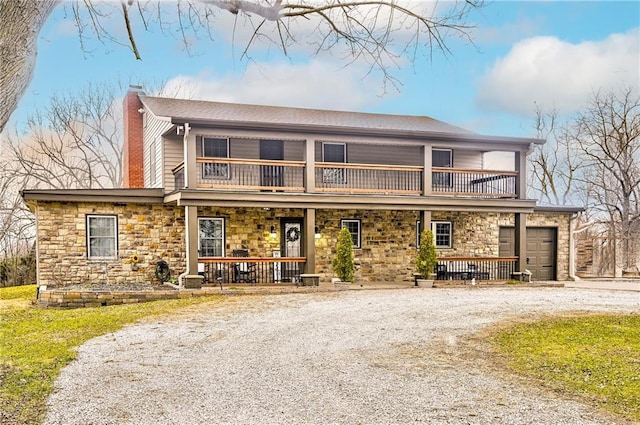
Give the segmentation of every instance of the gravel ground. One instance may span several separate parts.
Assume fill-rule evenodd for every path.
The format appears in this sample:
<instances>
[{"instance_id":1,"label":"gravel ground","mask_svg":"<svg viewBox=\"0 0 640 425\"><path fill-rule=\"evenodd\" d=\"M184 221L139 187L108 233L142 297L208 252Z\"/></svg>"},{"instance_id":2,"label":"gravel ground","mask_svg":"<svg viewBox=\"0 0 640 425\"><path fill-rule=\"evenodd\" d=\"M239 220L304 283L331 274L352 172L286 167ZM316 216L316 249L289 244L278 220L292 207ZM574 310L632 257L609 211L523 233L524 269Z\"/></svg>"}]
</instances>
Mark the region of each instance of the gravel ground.
<instances>
[{"instance_id":1,"label":"gravel ground","mask_svg":"<svg viewBox=\"0 0 640 425\"><path fill-rule=\"evenodd\" d=\"M617 312L640 312L640 294L631 292L556 288L410 289L230 298L221 305L202 306L172 318L133 325L92 340L80 347L78 359L64 369L48 402L47 424L400 424L413 423L446 424L611 424L624 422L577 401L565 399L491 367L477 334L484 328L499 321L531 319L545 313L568 311Z\"/></svg>"}]
</instances>

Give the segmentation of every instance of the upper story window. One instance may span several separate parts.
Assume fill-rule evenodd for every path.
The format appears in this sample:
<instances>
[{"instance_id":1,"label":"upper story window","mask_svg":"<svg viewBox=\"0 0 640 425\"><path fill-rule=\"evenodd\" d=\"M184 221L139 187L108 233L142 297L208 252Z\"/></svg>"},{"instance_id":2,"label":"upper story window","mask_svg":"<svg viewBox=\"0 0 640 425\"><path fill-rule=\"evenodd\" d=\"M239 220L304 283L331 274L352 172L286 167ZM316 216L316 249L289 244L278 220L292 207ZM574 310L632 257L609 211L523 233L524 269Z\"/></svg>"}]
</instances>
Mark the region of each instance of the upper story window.
<instances>
[{"instance_id":1,"label":"upper story window","mask_svg":"<svg viewBox=\"0 0 640 425\"><path fill-rule=\"evenodd\" d=\"M201 148L202 156L208 158L229 158L229 140L225 138L215 138L203 137ZM230 171L229 164L213 162L202 162L202 178L219 179L226 179L230 178Z\"/></svg>"},{"instance_id":2,"label":"upper story window","mask_svg":"<svg viewBox=\"0 0 640 425\"><path fill-rule=\"evenodd\" d=\"M322 143L322 162L346 163L346 144L342 143ZM343 168L323 168L323 183L338 183L342 184L346 183L346 170Z\"/></svg>"},{"instance_id":3,"label":"upper story window","mask_svg":"<svg viewBox=\"0 0 640 425\"><path fill-rule=\"evenodd\" d=\"M432 167L453 167L452 149L432 149ZM432 176L433 184L440 186L452 186L452 174L450 173L434 172Z\"/></svg>"},{"instance_id":4,"label":"upper story window","mask_svg":"<svg viewBox=\"0 0 640 425\"><path fill-rule=\"evenodd\" d=\"M353 248L361 248L361 221L358 219L342 219L341 222L341 228L347 228L351 235L353 242Z\"/></svg>"},{"instance_id":5,"label":"upper story window","mask_svg":"<svg viewBox=\"0 0 640 425\"><path fill-rule=\"evenodd\" d=\"M118 243L117 236L117 217L114 215L86 215L87 258L95 260L117 259L117 247Z\"/></svg>"},{"instance_id":6,"label":"upper story window","mask_svg":"<svg viewBox=\"0 0 640 425\"><path fill-rule=\"evenodd\" d=\"M199 218L199 248L199 257L224 257L225 237L225 233L224 218Z\"/></svg>"}]
</instances>

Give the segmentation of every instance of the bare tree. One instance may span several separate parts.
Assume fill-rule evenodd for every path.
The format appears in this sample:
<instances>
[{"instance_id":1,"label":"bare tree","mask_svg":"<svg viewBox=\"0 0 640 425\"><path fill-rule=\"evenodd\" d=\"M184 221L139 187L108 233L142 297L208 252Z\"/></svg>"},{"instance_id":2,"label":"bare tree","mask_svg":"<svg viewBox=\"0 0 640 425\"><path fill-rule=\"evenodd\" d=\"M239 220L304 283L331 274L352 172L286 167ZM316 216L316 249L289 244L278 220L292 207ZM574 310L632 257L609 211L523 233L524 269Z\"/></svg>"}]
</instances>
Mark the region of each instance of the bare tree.
<instances>
[{"instance_id":1,"label":"bare tree","mask_svg":"<svg viewBox=\"0 0 640 425\"><path fill-rule=\"evenodd\" d=\"M567 136L569 141L584 159L584 166L578 180L588 197L590 209L605 215L612 233L622 242L621 263L622 269L635 268L637 259L633 252L634 241L640 237L640 99L630 88L622 91L604 94L596 93L584 111L580 112L568 130Z\"/></svg>"},{"instance_id":2,"label":"bare tree","mask_svg":"<svg viewBox=\"0 0 640 425\"><path fill-rule=\"evenodd\" d=\"M558 113L556 109L546 112L536 105L535 127L538 138L547 140L546 144L536 147L535 151L528 157L532 178L529 182L529 189L544 203L552 205L568 205L580 200L575 185L576 172L582 167L582 159L573 153L565 130L558 126Z\"/></svg>"},{"instance_id":3,"label":"bare tree","mask_svg":"<svg viewBox=\"0 0 640 425\"><path fill-rule=\"evenodd\" d=\"M47 107L37 111L27 118L27 130L24 134L8 138L7 145L15 164L14 175L31 188L107 188L120 187L122 180L122 115L116 95L116 91L121 92L115 85L99 84L92 84L76 93L53 97Z\"/></svg>"},{"instance_id":4,"label":"bare tree","mask_svg":"<svg viewBox=\"0 0 640 425\"><path fill-rule=\"evenodd\" d=\"M294 45L311 45L317 54L324 51L339 52L346 64L364 60L372 71L381 71L385 81L396 82L389 69L405 58L414 61L418 58L419 47L427 47L430 56L435 49L450 54L447 38L454 36L469 39L470 27L466 21L470 11L483 6L483 0L468 0L449 3L407 1L403 4L394 0L338 0L285 2L278 0L179 0L174 3L142 0L128 0L120 3L85 0L71 3L69 7L79 32L81 45L84 49L87 37L94 36L100 41L128 46L138 60L143 57L136 43L136 31L159 29L171 37L178 33L187 51L191 48L191 39L206 37L212 39L217 20L217 12L227 11L242 19L239 23L249 28L251 34L242 55L249 56L250 47L263 42L279 46L286 56ZM4 64L0 75L0 132L4 129L9 116L15 109L32 75L36 54L36 40L41 29L52 11L59 3L55 0L2 0L0 4L0 53ZM126 30L126 39L119 39L111 24L119 21Z\"/></svg>"}]
</instances>

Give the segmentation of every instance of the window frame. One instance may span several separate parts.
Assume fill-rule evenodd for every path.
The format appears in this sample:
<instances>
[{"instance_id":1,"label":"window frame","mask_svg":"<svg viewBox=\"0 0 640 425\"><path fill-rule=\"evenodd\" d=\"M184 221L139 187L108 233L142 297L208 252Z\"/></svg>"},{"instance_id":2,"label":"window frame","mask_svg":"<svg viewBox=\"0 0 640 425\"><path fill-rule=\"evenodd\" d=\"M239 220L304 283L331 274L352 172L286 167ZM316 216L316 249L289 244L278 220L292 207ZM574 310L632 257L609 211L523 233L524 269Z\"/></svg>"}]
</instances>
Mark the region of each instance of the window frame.
<instances>
[{"instance_id":1,"label":"window frame","mask_svg":"<svg viewBox=\"0 0 640 425\"><path fill-rule=\"evenodd\" d=\"M328 162L340 164L347 164L347 144L340 142L322 142L322 162ZM346 184L346 170L343 168L323 168L322 173L322 177L323 183L329 183ZM327 145L342 146L343 157L343 161L327 160L325 155L325 148Z\"/></svg>"},{"instance_id":2,"label":"window frame","mask_svg":"<svg viewBox=\"0 0 640 425\"><path fill-rule=\"evenodd\" d=\"M85 218L86 246L86 256L88 261L96 261L117 260L118 258L119 247L118 228L118 216L115 214L87 214ZM113 234L109 236L91 236L91 219L99 218L103 219L105 218L112 219L113 223ZM91 247L91 241L99 238L105 239L108 238L113 239L113 251L112 255L103 256L93 255Z\"/></svg>"},{"instance_id":3,"label":"window frame","mask_svg":"<svg viewBox=\"0 0 640 425\"><path fill-rule=\"evenodd\" d=\"M341 219L340 224L340 229L344 228L346 223L357 223L357 234L354 234L349 228L352 238L353 248L358 249L362 248L362 219Z\"/></svg>"},{"instance_id":4,"label":"window frame","mask_svg":"<svg viewBox=\"0 0 640 425\"><path fill-rule=\"evenodd\" d=\"M198 217L198 258L209 257L225 257L226 247L226 221L224 217ZM202 240L203 242L201 227L201 222L205 220L216 221L221 222L222 235L220 239L221 241L221 255L203 255L202 250ZM215 240L219 238L206 238L206 240Z\"/></svg>"},{"instance_id":5,"label":"window frame","mask_svg":"<svg viewBox=\"0 0 640 425\"><path fill-rule=\"evenodd\" d=\"M201 154L203 158L230 158L230 139L223 137L217 137L201 136L200 141ZM201 164L202 179L227 180L231 178L230 169L230 164L209 163L205 162ZM221 141L225 143L225 156L210 155L206 155L205 146L207 140Z\"/></svg>"},{"instance_id":6,"label":"window frame","mask_svg":"<svg viewBox=\"0 0 640 425\"><path fill-rule=\"evenodd\" d=\"M433 234L434 240L434 244L437 249L451 249L453 246L453 226L451 221L441 220L431 221L431 225L430 227ZM448 245L438 245L437 243L436 224L448 224L449 228L448 237L449 241ZM420 233L421 220L416 220L416 248L420 248L421 237Z\"/></svg>"},{"instance_id":7,"label":"window frame","mask_svg":"<svg viewBox=\"0 0 640 425\"><path fill-rule=\"evenodd\" d=\"M453 168L453 149L445 148L432 148L432 167ZM443 187L453 187L453 178L452 173L437 172L433 172L432 177L433 185ZM448 165L434 165L433 163L435 158L433 154L434 151L443 152L448 152L449 154L448 158L449 158Z\"/></svg>"}]
</instances>

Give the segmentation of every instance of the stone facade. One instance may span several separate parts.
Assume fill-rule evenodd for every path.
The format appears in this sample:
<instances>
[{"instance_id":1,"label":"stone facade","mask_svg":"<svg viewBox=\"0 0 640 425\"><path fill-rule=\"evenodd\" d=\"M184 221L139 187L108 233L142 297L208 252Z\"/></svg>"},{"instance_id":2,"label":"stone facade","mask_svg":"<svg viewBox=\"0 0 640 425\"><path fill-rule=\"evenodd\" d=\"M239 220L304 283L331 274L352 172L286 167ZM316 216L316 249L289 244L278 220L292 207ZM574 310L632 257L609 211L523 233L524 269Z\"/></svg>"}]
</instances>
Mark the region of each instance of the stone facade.
<instances>
[{"instance_id":1,"label":"stone facade","mask_svg":"<svg viewBox=\"0 0 640 425\"><path fill-rule=\"evenodd\" d=\"M90 284L116 286L122 284L145 284L157 282L154 273L157 260L167 261L175 278L186 269L184 209L171 205L154 205L106 203L40 202L37 206L38 258L39 284L54 287ZM416 224L420 214L416 211L378 211L325 209L316 211L316 222L322 237L315 239L316 253L316 271L326 283L332 278L331 262L341 219L361 219L362 247L354 250L357 270L356 280L364 283L412 281L413 263L416 252ZM303 211L294 209L232 208L198 207L198 217L225 217L226 255L230 256L233 249L248 249L251 257L271 257L281 244L280 222L284 218L303 219ZM514 215L501 213L446 212L433 212L432 220L451 221L453 230L451 249L438 249L439 256L497 257L499 252L499 226L514 226ZM87 261L86 234L86 214L116 214L118 219L118 260L105 262ZM527 216L527 227L557 227L557 272L559 280L568 279L569 241L569 215L536 213ZM140 259L137 269L131 266L130 257L136 253ZM270 233L271 225L277 229L277 237L272 237Z\"/></svg>"}]
</instances>

